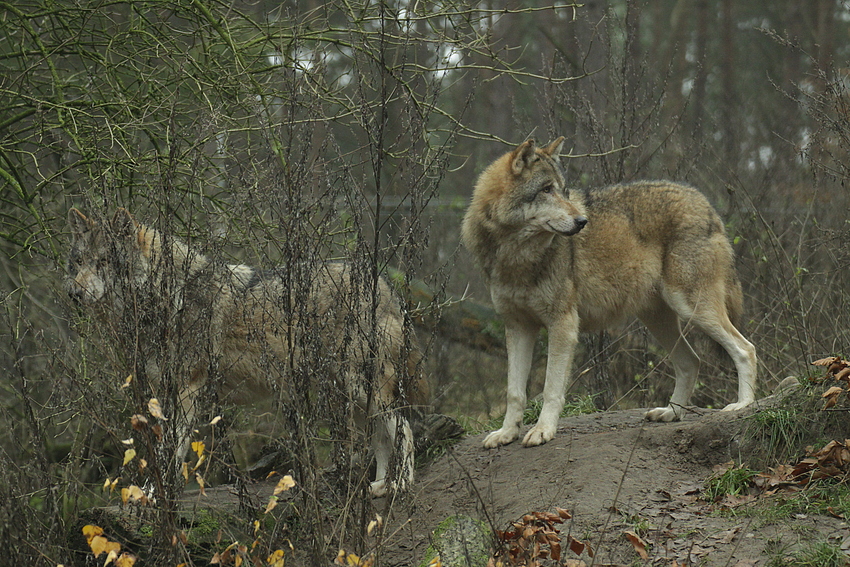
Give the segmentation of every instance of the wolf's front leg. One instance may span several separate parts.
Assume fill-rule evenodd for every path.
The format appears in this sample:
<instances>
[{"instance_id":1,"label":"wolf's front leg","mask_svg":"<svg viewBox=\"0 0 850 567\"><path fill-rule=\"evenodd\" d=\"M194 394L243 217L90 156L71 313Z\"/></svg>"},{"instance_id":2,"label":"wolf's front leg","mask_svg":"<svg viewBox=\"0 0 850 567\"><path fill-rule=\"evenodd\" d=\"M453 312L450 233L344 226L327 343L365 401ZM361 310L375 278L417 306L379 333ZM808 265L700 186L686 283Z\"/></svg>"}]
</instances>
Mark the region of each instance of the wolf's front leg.
<instances>
[{"instance_id":1,"label":"wolf's front leg","mask_svg":"<svg viewBox=\"0 0 850 567\"><path fill-rule=\"evenodd\" d=\"M553 324L549 325L548 354L545 384L543 395L543 406L537 424L528 432L523 440L523 445L527 447L540 445L554 438L557 429L558 421L564 405L566 388L568 387L570 372L574 349L578 339L578 331L579 323L577 314L571 312Z\"/></svg>"},{"instance_id":2,"label":"wolf's front leg","mask_svg":"<svg viewBox=\"0 0 850 567\"><path fill-rule=\"evenodd\" d=\"M526 386L532 363L533 350L539 328L534 326L518 324L506 321L506 341L508 360L507 406L502 428L492 432L485 438L483 445L486 448L493 448L510 443L518 438L526 403Z\"/></svg>"},{"instance_id":3,"label":"wolf's front leg","mask_svg":"<svg viewBox=\"0 0 850 567\"><path fill-rule=\"evenodd\" d=\"M412 430L407 419L400 415L394 414L392 410L385 410L388 414L378 417L372 440L372 445L376 460L376 477L370 486L370 491L373 497L384 497L390 490L402 492L412 486L414 470L413 441ZM390 460L394 454L396 459L394 466L390 467Z\"/></svg>"}]
</instances>

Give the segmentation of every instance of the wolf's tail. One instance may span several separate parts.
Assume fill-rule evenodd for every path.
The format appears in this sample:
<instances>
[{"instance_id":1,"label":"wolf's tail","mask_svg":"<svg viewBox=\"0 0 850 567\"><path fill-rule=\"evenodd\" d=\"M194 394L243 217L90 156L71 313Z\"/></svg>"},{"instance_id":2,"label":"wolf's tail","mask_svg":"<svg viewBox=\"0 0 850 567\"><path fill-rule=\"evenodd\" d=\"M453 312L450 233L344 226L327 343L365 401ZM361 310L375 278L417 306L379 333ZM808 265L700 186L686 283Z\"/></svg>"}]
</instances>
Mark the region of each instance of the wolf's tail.
<instances>
[{"instance_id":1,"label":"wolf's tail","mask_svg":"<svg viewBox=\"0 0 850 567\"><path fill-rule=\"evenodd\" d=\"M422 407L427 406L430 402L430 388L424 371L422 354L417 341L411 340L407 351L406 377L400 393L408 405L416 407Z\"/></svg>"},{"instance_id":2,"label":"wolf's tail","mask_svg":"<svg viewBox=\"0 0 850 567\"><path fill-rule=\"evenodd\" d=\"M726 284L726 295L725 299L727 314L730 320L735 327L739 329L741 325L743 316L743 294L741 284L733 267L728 272Z\"/></svg>"}]
</instances>

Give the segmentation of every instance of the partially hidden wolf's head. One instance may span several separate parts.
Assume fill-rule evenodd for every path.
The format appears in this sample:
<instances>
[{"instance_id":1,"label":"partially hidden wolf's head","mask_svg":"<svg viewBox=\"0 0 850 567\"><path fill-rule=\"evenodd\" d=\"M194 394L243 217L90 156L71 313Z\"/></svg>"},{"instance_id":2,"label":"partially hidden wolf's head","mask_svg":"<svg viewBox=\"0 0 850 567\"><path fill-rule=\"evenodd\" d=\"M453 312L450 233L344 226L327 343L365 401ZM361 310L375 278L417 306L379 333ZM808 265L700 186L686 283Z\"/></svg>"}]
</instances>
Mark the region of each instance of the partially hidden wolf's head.
<instances>
[{"instance_id":1,"label":"partially hidden wolf's head","mask_svg":"<svg viewBox=\"0 0 850 567\"><path fill-rule=\"evenodd\" d=\"M467 231L472 229L471 224L480 223L490 230L500 232L518 232L527 236L541 233L569 236L577 233L588 223L581 201L571 201L559 155L565 138L561 137L544 147L537 147L534 140L528 140L509 153L505 154L490 165L480 176L476 185L471 205L464 220L464 237L467 241Z\"/></svg>"},{"instance_id":2,"label":"partially hidden wolf's head","mask_svg":"<svg viewBox=\"0 0 850 567\"><path fill-rule=\"evenodd\" d=\"M87 217L76 208L69 210L68 219L71 231L71 248L68 259L66 288L70 296L84 305L91 306L108 302L114 309L123 297L127 287L147 280L150 272L151 249L156 239L155 233L137 223L127 210L119 208L111 220L101 224Z\"/></svg>"}]
</instances>

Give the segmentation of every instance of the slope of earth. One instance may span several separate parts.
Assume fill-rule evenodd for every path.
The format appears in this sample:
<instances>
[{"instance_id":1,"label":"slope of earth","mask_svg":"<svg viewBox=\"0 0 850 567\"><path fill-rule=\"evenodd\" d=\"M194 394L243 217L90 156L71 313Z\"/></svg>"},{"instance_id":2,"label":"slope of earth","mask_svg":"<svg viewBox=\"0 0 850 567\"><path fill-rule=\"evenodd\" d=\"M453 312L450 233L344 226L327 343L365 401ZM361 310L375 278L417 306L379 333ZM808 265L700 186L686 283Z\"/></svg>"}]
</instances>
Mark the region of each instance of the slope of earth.
<instances>
[{"instance_id":1,"label":"slope of earth","mask_svg":"<svg viewBox=\"0 0 850 567\"><path fill-rule=\"evenodd\" d=\"M419 565L429 545L431 532L446 518L459 514L479 519L499 530L528 512L551 512L557 507L568 509L573 516L560 527L562 542L569 536L591 545L596 557L580 556L589 565L652 565L759 566L809 540L850 541L850 530L845 520L823 516L802 516L772 523L753 515L712 513L712 506L696 497L714 466L731 460L747 462L746 456L738 455L739 437L747 410L735 414L702 409L675 423L648 423L642 419L643 410L626 410L585 415L561 419L557 438L540 447L526 448L517 442L494 450L482 449L483 434L466 438L440 458L418 471L414 493L400 507L396 505L381 565ZM648 557L642 559L637 548L625 535L626 530L642 535ZM577 558L566 550L563 556Z\"/></svg>"}]
</instances>

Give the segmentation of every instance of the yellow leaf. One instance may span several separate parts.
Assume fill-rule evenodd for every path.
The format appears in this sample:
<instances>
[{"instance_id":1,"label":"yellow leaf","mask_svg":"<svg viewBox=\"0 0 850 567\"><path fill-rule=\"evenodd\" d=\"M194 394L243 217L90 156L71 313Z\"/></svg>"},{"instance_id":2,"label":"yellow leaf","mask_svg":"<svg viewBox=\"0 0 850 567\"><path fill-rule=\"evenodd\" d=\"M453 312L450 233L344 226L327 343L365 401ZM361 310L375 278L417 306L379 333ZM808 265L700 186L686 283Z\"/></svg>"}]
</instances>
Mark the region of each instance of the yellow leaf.
<instances>
[{"instance_id":1,"label":"yellow leaf","mask_svg":"<svg viewBox=\"0 0 850 567\"><path fill-rule=\"evenodd\" d=\"M136 557L128 552L124 552L115 562L116 567L134 567L136 561Z\"/></svg>"},{"instance_id":2,"label":"yellow leaf","mask_svg":"<svg viewBox=\"0 0 850 567\"><path fill-rule=\"evenodd\" d=\"M188 463L184 462L182 464L182 477L183 475L185 481L188 482L188 478L189 472L188 467Z\"/></svg>"},{"instance_id":3,"label":"yellow leaf","mask_svg":"<svg viewBox=\"0 0 850 567\"><path fill-rule=\"evenodd\" d=\"M243 559L241 555L236 555L234 563L235 567L241 567L242 563L243 563Z\"/></svg>"},{"instance_id":4,"label":"yellow leaf","mask_svg":"<svg viewBox=\"0 0 850 567\"><path fill-rule=\"evenodd\" d=\"M147 462L145 459L139 459L139 467L142 471L146 468L148 463Z\"/></svg>"},{"instance_id":5,"label":"yellow leaf","mask_svg":"<svg viewBox=\"0 0 850 567\"><path fill-rule=\"evenodd\" d=\"M195 477L199 485L200 493L205 496L205 484L204 480L201 476L201 475L196 473Z\"/></svg>"},{"instance_id":6,"label":"yellow leaf","mask_svg":"<svg viewBox=\"0 0 850 567\"><path fill-rule=\"evenodd\" d=\"M91 542L92 538L96 536L102 535L104 533L103 529L98 526L94 525L85 525L82 529L82 533L87 538L87 542Z\"/></svg>"},{"instance_id":7,"label":"yellow leaf","mask_svg":"<svg viewBox=\"0 0 850 567\"><path fill-rule=\"evenodd\" d=\"M196 453L199 458L201 458L204 452L205 448L205 443L202 441L195 441L191 443L192 450Z\"/></svg>"},{"instance_id":8,"label":"yellow leaf","mask_svg":"<svg viewBox=\"0 0 850 567\"><path fill-rule=\"evenodd\" d=\"M289 490L295 486L295 482L291 475L285 475L278 483L273 492L275 496L281 493Z\"/></svg>"},{"instance_id":9,"label":"yellow leaf","mask_svg":"<svg viewBox=\"0 0 850 567\"><path fill-rule=\"evenodd\" d=\"M210 425L215 425L222 420L222 416L219 416L221 415L215 417L210 421Z\"/></svg>"},{"instance_id":10,"label":"yellow leaf","mask_svg":"<svg viewBox=\"0 0 850 567\"><path fill-rule=\"evenodd\" d=\"M152 416L162 420L167 421L162 411L161 403L155 398L151 398L148 403L148 411Z\"/></svg>"},{"instance_id":11,"label":"yellow leaf","mask_svg":"<svg viewBox=\"0 0 850 567\"><path fill-rule=\"evenodd\" d=\"M375 520L370 521L367 527L367 535L371 535L373 531L376 527L380 528L383 523L382 517L380 514L376 514Z\"/></svg>"},{"instance_id":12,"label":"yellow leaf","mask_svg":"<svg viewBox=\"0 0 850 567\"><path fill-rule=\"evenodd\" d=\"M134 444L134 440L133 438L129 438L125 440L121 440L121 442L122 444L130 446Z\"/></svg>"},{"instance_id":13,"label":"yellow leaf","mask_svg":"<svg viewBox=\"0 0 850 567\"><path fill-rule=\"evenodd\" d=\"M206 459L206 455L202 455L192 469L194 473L194 471L198 470L205 461Z\"/></svg>"},{"instance_id":14,"label":"yellow leaf","mask_svg":"<svg viewBox=\"0 0 850 567\"><path fill-rule=\"evenodd\" d=\"M114 561L118 556L118 550L113 549L108 552L108 553L107 557L104 563L104 567L105 567Z\"/></svg>"},{"instance_id":15,"label":"yellow leaf","mask_svg":"<svg viewBox=\"0 0 850 567\"><path fill-rule=\"evenodd\" d=\"M133 375L131 374L126 378L124 384L122 385L122 389L130 386L133 380Z\"/></svg>"},{"instance_id":16,"label":"yellow leaf","mask_svg":"<svg viewBox=\"0 0 850 567\"><path fill-rule=\"evenodd\" d=\"M275 496L271 496L268 503L266 508L263 513L268 513L276 507L277 505L278 498Z\"/></svg>"},{"instance_id":17,"label":"yellow leaf","mask_svg":"<svg viewBox=\"0 0 850 567\"><path fill-rule=\"evenodd\" d=\"M137 501L146 504L148 499L141 488L132 484L131 486L121 489L121 497L124 504Z\"/></svg>"},{"instance_id":18,"label":"yellow leaf","mask_svg":"<svg viewBox=\"0 0 850 567\"><path fill-rule=\"evenodd\" d=\"M261 527L261 524L259 520L254 520L253 524L255 537L259 532Z\"/></svg>"},{"instance_id":19,"label":"yellow leaf","mask_svg":"<svg viewBox=\"0 0 850 567\"><path fill-rule=\"evenodd\" d=\"M136 455L136 450L132 448L125 450L123 462L123 466L126 466Z\"/></svg>"},{"instance_id":20,"label":"yellow leaf","mask_svg":"<svg viewBox=\"0 0 850 567\"><path fill-rule=\"evenodd\" d=\"M284 550L278 549L268 556L267 563L272 567L284 567Z\"/></svg>"}]
</instances>

